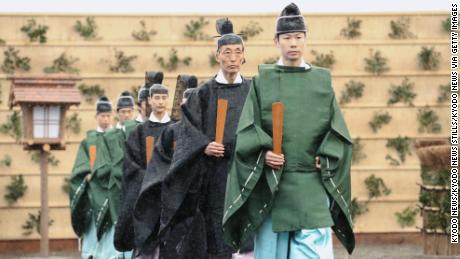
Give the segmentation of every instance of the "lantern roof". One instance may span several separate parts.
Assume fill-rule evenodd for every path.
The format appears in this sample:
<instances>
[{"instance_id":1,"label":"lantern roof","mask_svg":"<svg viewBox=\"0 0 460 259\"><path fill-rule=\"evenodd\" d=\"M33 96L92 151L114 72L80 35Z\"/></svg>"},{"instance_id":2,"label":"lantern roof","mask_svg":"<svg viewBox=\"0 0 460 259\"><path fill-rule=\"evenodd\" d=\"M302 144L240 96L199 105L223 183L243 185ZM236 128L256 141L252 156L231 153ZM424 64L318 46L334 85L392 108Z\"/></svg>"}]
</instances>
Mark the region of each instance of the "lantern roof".
<instances>
[{"instance_id":1,"label":"lantern roof","mask_svg":"<svg viewBox=\"0 0 460 259\"><path fill-rule=\"evenodd\" d=\"M40 76L36 77L28 76L13 76L7 78L12 81L9 102L10 110L14 105L27 104L49 104L60 105L58 104L67 105L79 105L81 101L81 97L79 91L75 86L77 81L81 80L81 78L65 76Z\"/></svg>"}]
</instances>

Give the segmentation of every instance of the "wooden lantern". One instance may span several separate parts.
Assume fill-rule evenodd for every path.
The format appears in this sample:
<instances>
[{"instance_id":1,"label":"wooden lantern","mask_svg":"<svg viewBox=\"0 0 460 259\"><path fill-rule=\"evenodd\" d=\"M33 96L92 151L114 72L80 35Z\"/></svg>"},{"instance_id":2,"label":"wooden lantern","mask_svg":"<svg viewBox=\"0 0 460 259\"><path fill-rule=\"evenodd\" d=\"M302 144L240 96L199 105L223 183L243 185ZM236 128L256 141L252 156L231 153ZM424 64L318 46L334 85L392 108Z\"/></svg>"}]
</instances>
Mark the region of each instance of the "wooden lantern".
<instances>
[{"instance_id":1,"label":"wooden lantern","mask_svg":"<svg viewBox=\"0 0 460 259\"><path fill-rule=\"evenodd\" d=\"M25 150L31 150L42 149L43 145L48 144L52 150L61 150L65 149L65 124L64 126L66 112L71 105L79 105L81 101L80 93L75 86L80 79L71 77L56 76L38 77L25 77L11 77L8 79L12 81L9 101L10 109L17 105L21 107L22 112L24 133L22 142Z\"/></svg>"},{"instance_id":2,"label":"wooden lantern","mask_svg":"<svg viewBox=\"0 0 460 259\"><path fill-rule=\"evenodd\" d=\"M65 150L65 127L64 123L65 119L65 113L71 105L79 105L81 97L79 92L74 85L80 79L63 75L61 76L25 77L9 77L8 79L12 81L9 102L10 109L17 105L21 106L23 121L23 131L24 133L22 142L25 150L40 150L40 179L41 193L40 197L41 207L40 232L41 236L40 243L41 256L48 257L49 251L48 225L49 219L48 196L48 160L50 150Z\"/></svg>"}]
</instances>

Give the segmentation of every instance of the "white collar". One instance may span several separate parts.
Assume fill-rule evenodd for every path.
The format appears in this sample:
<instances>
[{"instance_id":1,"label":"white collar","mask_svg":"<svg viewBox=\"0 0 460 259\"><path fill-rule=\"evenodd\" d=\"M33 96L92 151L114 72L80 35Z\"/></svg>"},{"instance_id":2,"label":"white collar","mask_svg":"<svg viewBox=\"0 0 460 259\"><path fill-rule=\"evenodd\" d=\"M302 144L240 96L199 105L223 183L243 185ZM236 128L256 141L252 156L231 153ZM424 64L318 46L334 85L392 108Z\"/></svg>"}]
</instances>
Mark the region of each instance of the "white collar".
<instances>
[{"instance_id":1,"label":"white collar","mask_svg":"<svg viewBox=\"0 0 460 259\"><path fill-rule=\"evenodd\" d=\"M304 67L305 69L309 69L310 67L310 65L306 63L305 62L303 58L302 58L301 62L299 66L300 67ZM277 65L281 66L285 66L281 58L280 58L277 63Z\"/></svg>"},{"instance_id":2,"label":"white collar","mask_svg":"<svg viewBox=\"0 0 460 259\"><path fill-rule=\"evenodd\" d=\"M117 122L116 127L117 129L121 129L121 130L125 131L125 126L123 125L119 122Z\"/></svg>"},{"instance_id":3,"label":"white collar","mask_svg":"<svg viewBox=\"0 0 460 259\"><path fill-rule=\"evenodd\" d=\"M105 129L103 129L99 126L97 126L96 131L100 133L103 133L112 128L112 125L109 126L109 127L104 130Z\"/></svg>"},{"instance_id":4,"label":"white collar","mask_svg":"<svg viewBox=\"0 0 460 259\"><path fill-rule=\"evenodd\" d=\"M151 122L162 123L166 123L170 121L171 120L169 115L167 114L169 113L165 113L162 119L160 120L154 115L154 111L153 113L152 111L149 117L149 119Z\"/></svg>"},{"instance_id":5,"label":"white collar","mask_svg":"<svg viewBox=\"0 0 460 259\"><path fill-rule=\"evenodd\" d=\"M220 83L221 84L229 84L229 83L225 77L222 70L219 70L219 71L216 77L215 78L216 82ZM233 83L234 84L239 84L243 82L242 78L239 72L238 72L236 77Z\"/></svg>"},{"instance_id":6,"label":"white collar","mask_svg":"<svg viewBox=\"0 0 460 259\"><path fill-rule=\"evenodd\" d=\"M135 120L138 122L142 123L143 122L143 118L141 114L138 114Z\"/></svg>"}]
</instances>

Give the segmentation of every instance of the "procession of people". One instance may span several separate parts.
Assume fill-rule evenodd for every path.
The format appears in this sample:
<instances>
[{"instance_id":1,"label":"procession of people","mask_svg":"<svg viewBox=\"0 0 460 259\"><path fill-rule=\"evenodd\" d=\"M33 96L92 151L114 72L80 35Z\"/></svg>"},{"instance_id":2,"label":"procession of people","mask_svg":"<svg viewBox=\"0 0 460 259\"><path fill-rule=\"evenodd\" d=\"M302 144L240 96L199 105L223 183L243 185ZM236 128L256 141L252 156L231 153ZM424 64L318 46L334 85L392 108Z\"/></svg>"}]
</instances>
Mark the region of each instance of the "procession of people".
<instances>
[{"instance_id":1,"label":"procession of people","mask_svg":"<svg viewBox=\"0 0 460 259\"><path fill-rule=\"evenodd\" d=\"M351 255L355 242L350 212L351 200L350 170L352 141L332 88L330 70L308 64L303 58L308 36L308 26L296 4L288 4L274 22L274 45L279 51L278 63L259 65L257 75L251 79L243 77L240 71L245 62L246 50L242 35L236 33L229 17L216 20L217 40L215 58L219 68L214 77L198 85L195 75L179 75L177 80L183 84L173 93L172 86L164 85L162 71L147 71L145 81L138 91L138 96L132 96L124 90L113 104L105 95L97 101L95 109L95 130L90 130L80 145L70 179L70 203L72 227L80 242L82 258L205 259L226 259L253 252L256 259L333 258L332 232ZM167 106L170 96L183 101L174 103L173 109L180 111L179 118L169 115ZM116 125L112 125L114 111L117 119Z\"/></svg>"}]
</instances>

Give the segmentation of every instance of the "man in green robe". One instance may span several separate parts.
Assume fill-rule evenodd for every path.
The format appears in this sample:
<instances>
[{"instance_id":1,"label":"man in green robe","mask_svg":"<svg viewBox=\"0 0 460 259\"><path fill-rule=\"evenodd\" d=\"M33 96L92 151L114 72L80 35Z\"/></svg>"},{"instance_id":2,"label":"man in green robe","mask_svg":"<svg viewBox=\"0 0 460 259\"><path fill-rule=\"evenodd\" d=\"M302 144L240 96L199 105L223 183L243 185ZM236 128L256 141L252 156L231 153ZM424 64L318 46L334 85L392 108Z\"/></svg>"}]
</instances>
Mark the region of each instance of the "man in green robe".
<instances>
[{"instance_id":1,"label":"man in green robe","mask_svg":"<svg viewBox=\"0 0 460 259\"><path fill-rule=\"evenodd\" d=\"M139 123L132 119L134 108L134 100L128 91L124 91L118 98L117 103L117 111L118 121L116 127L107 131L104 135L104 137L111 160L111 171L109 185L109 206L112 222L116 225L120 205L121 185L121 180L123 172L123 163L125 142L131 132Z\"/></svg>"},{"instance_id":2,"label":"man in green robe","mask_svg":"<svg viewBox=\"0 0 460 259\"><path fill-rule=\"evenodd\" d=\"M312 258L333 258L331 228L351 255L355 243L350 212L350 174L352 141L337 103L331 83L331 76L329 70L304 63L302 58L306 41L306 28L303 17L295 4L290 4L282 12L277 21L275 42L281 53L281 58L277 64L259 66L259 74L254 78L238 124L235 154L227 184L223 223L224 239L233 246L238 247L255 232L255 259ZM273 138L272 103L281 102L284 106L284 123L282 135L282 154L273 153Z\"/></svg>"},{"instance_id":3,"label":"man in green robe","mask_svg":"<svg viewBox=\"0 0 460 259\"><path fill-rule=\"evenodd\" d=\"M123 91L117 100L117 108L116 108L118 120L116 127L108 130L103 135L104 140L107 151L109 153L110 163L110 175L109 179L107 197L111 223L111 226L109 230L109 234L111 238L111 242L113 247L113 238L115 230L114 230L118 217L120 204L122 171L124 154L124 147L128 134L134 129L138 123L134 120L132 120L134 109L134 99L128 91ZM118 256L124 258L131 258L131 252L120 252Z\"/></svg>"},{"instance_id":4,"label":"man in green robe","mask_svg":"<svg viewBox=\"0 0 460 259\"><path fill-rule=\"evenodd\" d=\"M113 245L113 235L110 235L111 222L108 210L108 201L107 197L110 174L110 157L103 136L104 132L111 128L112 116L112 107L110 102L107 97L103 96L98 101L96 105L96 110L97 130L92 130L87 132L87 137L81 142L74 165L70 179L70 197L71 219L72 226L78 237L82 239L82 258L110 258L118 254Z\"/></svg>"}]
</instances>

